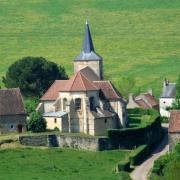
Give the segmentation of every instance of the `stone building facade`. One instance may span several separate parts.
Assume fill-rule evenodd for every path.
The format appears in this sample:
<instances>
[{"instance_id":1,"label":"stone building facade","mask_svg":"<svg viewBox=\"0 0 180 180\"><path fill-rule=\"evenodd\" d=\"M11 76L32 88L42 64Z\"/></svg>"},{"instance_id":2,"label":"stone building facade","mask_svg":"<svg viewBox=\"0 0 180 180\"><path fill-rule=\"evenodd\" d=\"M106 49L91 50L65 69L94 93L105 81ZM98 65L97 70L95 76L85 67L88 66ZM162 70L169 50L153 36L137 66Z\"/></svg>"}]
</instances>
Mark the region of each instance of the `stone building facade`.
<instances>
[{"instance_id":1,"label":"stone building facade","mask_svg":"<svg viewBox=\"0 0 180 180\"><path fill-rule=\"evenodd\" d=\"M57 113L61 114L63 112L67 112L68 119L64 130L60 128L61 132L73 132L75 133L80 132L92 135L105 135L107 129L114 129L126 127L128 123L127 118L126 107L126 103L121 95L113 85L110 81L103 80L103 70L102 63L103 59L95 52L90 32L89 26L86 22L86 31L82 51L79 56L75 57L74 64L75 74L68 80L56 80L48 90L41 98L41 102L38 107L38 110L43 112L46 119L48 113ZM61 119L64 119L61 115Z\"/></svg>"},{"instance_id":2,"label":"stone building facade","mask_svg":"<svg viewBox=\"0 0 180 180\"><path fill-rule=\"evenodd\" d=\"M18 88L14 88L12 89L1 89L0 92L0 134L2 134L10 132L17 132L22 133L20 132L26 131L26 112L23 103L22 97L19 89Z\"/></svg>"}]
</instances>

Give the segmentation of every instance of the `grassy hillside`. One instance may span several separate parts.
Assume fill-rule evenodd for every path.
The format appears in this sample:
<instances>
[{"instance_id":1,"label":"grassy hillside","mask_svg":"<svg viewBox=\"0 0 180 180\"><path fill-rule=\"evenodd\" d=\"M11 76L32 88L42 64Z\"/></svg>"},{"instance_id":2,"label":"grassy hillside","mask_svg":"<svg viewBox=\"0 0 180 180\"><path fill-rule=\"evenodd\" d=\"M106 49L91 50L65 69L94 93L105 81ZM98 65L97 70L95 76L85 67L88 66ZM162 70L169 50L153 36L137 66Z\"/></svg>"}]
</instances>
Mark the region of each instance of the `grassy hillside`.
<instances>
[{"instance_id":1,"label":"grassy hillside","mask_svg":"<svg viewBox=\"0 0 180 180\"><path fill-rule=\"evenodd\" d=\"M90 180L94 179L101 180L115 180L119 179L120 175L113 173L113 170L119 162L125 160L129 156L130 152L126 151L97 152L82 151L78 150L54 149L29 149L31 148L22 149L8 149L0 150L0 157L1 161L0 166L0 179L5 180L30 180L34 179L43 180L59 180L57 179L66 180Z\"/></svg>"},{"instance_id":2,"label":"grassy hillside","mask_svg":"<svg viewBox=\"0 0 180 180\"><path fill-rule=\"evenodd\" d=\"M90 22L91 29L96 50L104 59L104 71L106 77L116 82L120 80L122 76L129 76L135 78L136 84L134 91L139 89L143 90L149 87L153 87L157 95L159 94L164 77L168 77L171 80L175 80L180 70L180 1L178 0L82 0L33 0L29 1L19 0L0 1L0 77L2 77L11 63L24 56L42 56L50 60L58 63L64 65L69 75L73 74L73 58L80 52L84 29L84 24L87 15Z\"/></svg>"}]
</instances>

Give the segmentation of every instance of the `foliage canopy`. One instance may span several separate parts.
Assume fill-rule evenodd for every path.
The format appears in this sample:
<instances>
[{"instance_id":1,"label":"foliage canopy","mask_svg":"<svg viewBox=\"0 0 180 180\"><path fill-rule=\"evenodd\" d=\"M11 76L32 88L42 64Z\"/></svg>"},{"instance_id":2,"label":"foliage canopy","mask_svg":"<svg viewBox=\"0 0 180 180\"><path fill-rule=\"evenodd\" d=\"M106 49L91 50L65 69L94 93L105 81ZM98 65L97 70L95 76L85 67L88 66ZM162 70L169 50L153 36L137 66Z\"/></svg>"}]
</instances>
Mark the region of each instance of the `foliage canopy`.
<instances>
[{"instance_id":1,"label":"foliage canopy","mask_svg":"<svg viewBox=\"0 0 180 180\"><path fill-rule=\"evenodd\" d=\"M26 95L37 95L39 96L46 91L48 87L52 84L54 80L59 79L66 79L68 78L65 72L65 70L62 66L58 66L56 63L48 61L45 58L41 57L24 57L11 65L6 73L5 77L3 77L3 82L7 88L19 87L25 96Z\"/></svg>"}]
</instances>

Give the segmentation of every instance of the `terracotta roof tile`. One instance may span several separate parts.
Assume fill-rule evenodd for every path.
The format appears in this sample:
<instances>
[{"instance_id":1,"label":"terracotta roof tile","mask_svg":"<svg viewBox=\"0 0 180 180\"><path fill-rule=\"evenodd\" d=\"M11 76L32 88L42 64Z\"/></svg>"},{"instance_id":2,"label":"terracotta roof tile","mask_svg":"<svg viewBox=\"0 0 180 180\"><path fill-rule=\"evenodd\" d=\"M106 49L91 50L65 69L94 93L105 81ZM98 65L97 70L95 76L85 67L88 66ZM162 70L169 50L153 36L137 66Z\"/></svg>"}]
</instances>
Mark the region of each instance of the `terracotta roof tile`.
<instances>
[{"instance_id":1,"label":"terracotta roof tile","mask_svg":"<svg viewBox=\"0 0 180 180\"><path fill-rule=\"evenodd\" d=\"M106 99L112 100L113 99L118 99L122 98L121 94L117 91L111 83L110 81L94 81L94 84L101 89L102 92Z\"/></svg>"},{"instance_id":2,"label":"terracotta roof tile","mask_svg":"<svg viewBox=\"0 0 180 180\"><path fill-rule=\"evenodd\" d=\"M142 99L137 99L139 100L135 100L135 101L139 106L140 107L144 109L147 109L152 108Z\"/></svg>"},{"instance_id":3,"label":"terracotta roof tile","mask_svg":"<svg viewBox=\"0 0 180 180\"><path fill-rule=\"evenodd\" d=\"M46 92L41 98L40 100L44 101L48 100L46 101L53 101L57 99L58 98L58 94L60 90L63 90L64 86L67 84L68 80L55 80L54 82Z\"/></svg>"},{"instance_id":4,"label":"terracotta roof tile","mask_svg":"<svg viewBox=\"0 0 180 180\"><path fill-rule=\"evenodd\" d=\"M145 96L147 101L153 106L155 106L159 105L159 101L152 95L147 93L148 94L144 94L144 96Z\"/></svg>"},{"instance_id":5,"label":"terracotta roof tile","mask_svg":"<svg viewBox=\"0 0 180 180\"><path fill-rule=\"evenodd\" d=\"M63 92L61 91L71 92L85 91L98 90L100 89L91 81L80 71L78 72L72 77L70 79L64 87L63 90L60 91Z\"/></svg>"},{"instance_id":6,"label":"terracotta roof tile","mask_svg":"<svg viewBox=\"0 0 180 180\"><path fill-rule=\"evenodd\" d=\"M23 101L20 90L19 88L14 88L10 89L0 89L0 115L19 115L26 114L26 112L24 106Z\"/></svg>"},{"instance_id":7,"label":"terracotta roof tile","mask_svg":"<svg viewBox=\"0 0 180 180\"><path fill-rule=\"evenodd\" d=\"M180 110L173 110L172 112L171 110L170 118L170 122L168 131L171 133L176 133L176 132L180 133Z\"/></svg>"}]
</instances>

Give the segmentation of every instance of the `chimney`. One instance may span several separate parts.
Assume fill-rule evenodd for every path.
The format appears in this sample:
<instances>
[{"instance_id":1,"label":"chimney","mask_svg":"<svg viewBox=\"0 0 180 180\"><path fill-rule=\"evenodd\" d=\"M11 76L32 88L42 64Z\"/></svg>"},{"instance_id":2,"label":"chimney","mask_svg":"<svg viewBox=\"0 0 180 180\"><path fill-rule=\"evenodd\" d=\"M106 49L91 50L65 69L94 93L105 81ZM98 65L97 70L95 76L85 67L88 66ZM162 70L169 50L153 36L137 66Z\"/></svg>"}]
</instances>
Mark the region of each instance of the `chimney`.
<instances>
[{"instance_id":1,"label":"chimney","mask_svg":"<svg viewBox=\"0 0 180 180\"><path fill-rule=\"evenodd\" d=\"M135 94L131 93L129 95L129 102L134 102L134 95Z\"/></svg>"},{"instance_id":2,"label":"chimney","mask_svg":"<svg viewBox=\"0 0 180 180\"><path fill-rule=\"evenodd\" d=\"M150 87L150 89L148 89L147 93L148 91L148 95L149 93L152 97L153 95L153 91Z\"/></svg>"},{"instance_id":3,"label":"chimney","mask_svg":"<svg viewBox=\"0 0 180 180\"><path fill-rule=\"evenodd\" d=\"M165 77L164 84L164 86L168 86L169 84L169 79L168 81Z\"/></svg>"}]
</instances>

